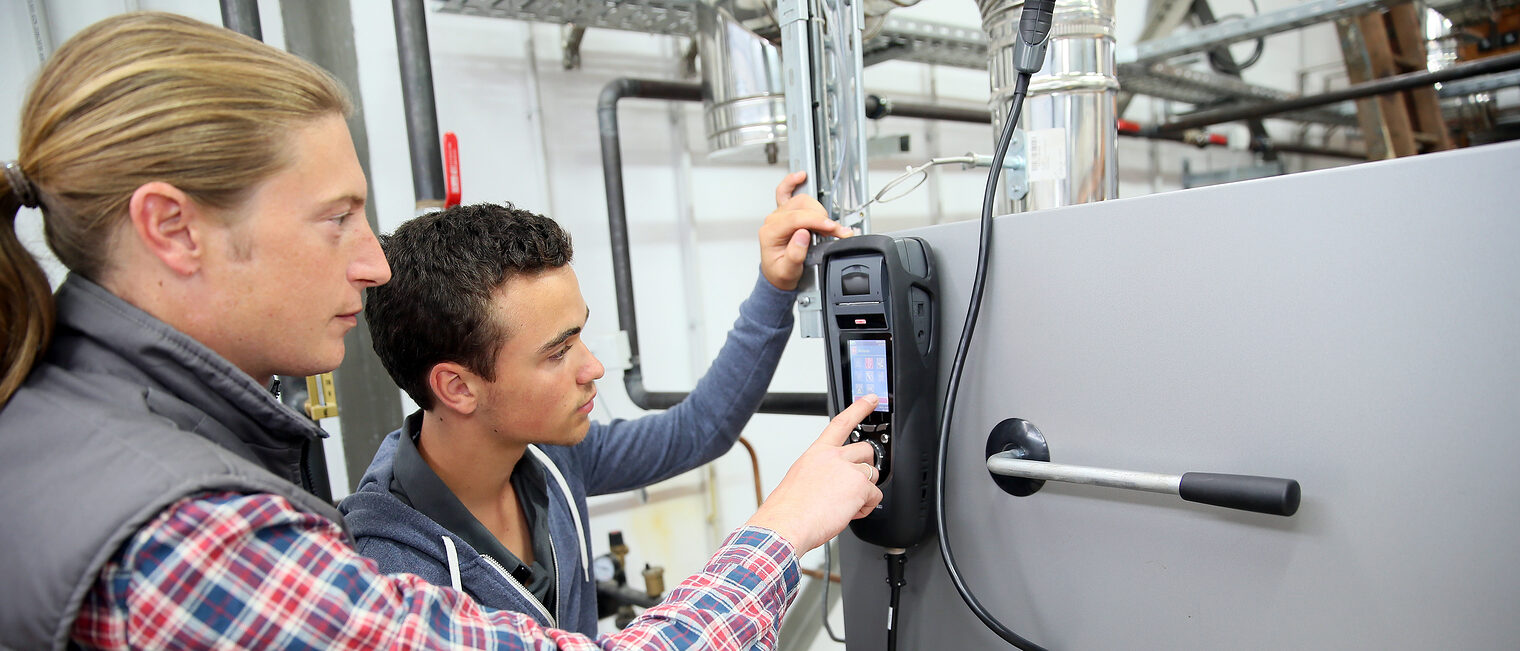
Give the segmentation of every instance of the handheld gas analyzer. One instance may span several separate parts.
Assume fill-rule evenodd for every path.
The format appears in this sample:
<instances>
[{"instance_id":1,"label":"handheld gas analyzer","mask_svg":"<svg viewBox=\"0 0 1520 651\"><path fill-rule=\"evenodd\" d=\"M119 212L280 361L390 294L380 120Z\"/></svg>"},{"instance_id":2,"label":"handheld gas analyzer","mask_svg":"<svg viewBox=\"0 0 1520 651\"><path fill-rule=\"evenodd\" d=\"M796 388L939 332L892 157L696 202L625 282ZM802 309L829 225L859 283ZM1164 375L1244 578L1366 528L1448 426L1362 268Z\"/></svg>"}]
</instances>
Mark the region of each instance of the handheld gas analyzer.
<instances>
[{"instance_id":1,"label":"handheld gas analyzer","mask_svg":"<svg viewBox=\"0 0 1520 651\"><path fill-rule=\"evenodd\" d=\"M933 523L932 486L936 446L937 350L935 331L937 285L930 248L919 238L864 235L828 242L820 247L819 268L832 411L838 412L860 397L874 393L879 399L876 409L851 433L850 442L866 441L872 446L883 500L871 514L852 522L851 529L861 540L888 548L909 548L926 537Z\"/></svg>"}]
</instances>

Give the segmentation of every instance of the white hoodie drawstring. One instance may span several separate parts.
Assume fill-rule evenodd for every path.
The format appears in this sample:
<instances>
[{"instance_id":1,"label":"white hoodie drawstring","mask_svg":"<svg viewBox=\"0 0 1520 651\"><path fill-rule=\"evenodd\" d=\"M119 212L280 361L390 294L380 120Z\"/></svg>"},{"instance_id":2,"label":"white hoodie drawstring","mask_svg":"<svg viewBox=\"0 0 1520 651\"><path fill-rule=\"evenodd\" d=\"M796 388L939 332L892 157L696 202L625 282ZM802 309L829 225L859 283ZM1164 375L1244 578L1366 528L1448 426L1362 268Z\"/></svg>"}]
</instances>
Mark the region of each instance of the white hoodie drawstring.
<instances>
[{"instance_id":1,"label":"white hoodie drawstring","mask_svg":"<svg viewBox=\"0 0 1520 651\"><path fill-rule=\"evenodd\" d=\"M527 447L549 471L551 475L556 481L569 508L579 543L578 547L583 573L586 581L591 581L588 547L579 511L575 500L567 481L554 463L546 454L533 445Z\"/></svg>"},{"instance_id":2,"label":"white hoodie drawstring","mask_svg":"<svg viewBox=\"0 0 1520 651\"><path fill-rule=\"evenodd\" d=\"M458 591L462 591L462 587L458 557L454 543L449 536L441 536L445 546L451 583L454 590Z\"/></svg>"}]
</instances>

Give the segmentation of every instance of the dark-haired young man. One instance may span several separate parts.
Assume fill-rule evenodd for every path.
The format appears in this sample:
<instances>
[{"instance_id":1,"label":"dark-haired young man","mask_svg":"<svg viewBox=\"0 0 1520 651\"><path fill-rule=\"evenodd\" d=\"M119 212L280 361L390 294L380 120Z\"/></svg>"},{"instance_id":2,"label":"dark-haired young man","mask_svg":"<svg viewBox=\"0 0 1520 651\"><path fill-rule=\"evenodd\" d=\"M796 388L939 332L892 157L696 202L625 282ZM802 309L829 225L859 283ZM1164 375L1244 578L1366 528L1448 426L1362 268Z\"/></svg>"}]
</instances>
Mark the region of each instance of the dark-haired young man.
<instances>
[{"instance_id":1,"label":"dark-haired young man","mask_svg":"<svg viewBox=\"0 0 1520 651\"><path fill-rule=\"evenodd\" d=\"M631 490L671 477L719 457L732 446L766 390L792 327L791 305L812 231L831 236L849 236L811 197L790 195L805 176L793 173L777 189L777 208L760 228L761 274L721 352L687 399L671 410L630 421L592 423L589 418L603 366L579 339L589 313L570 265L572 252L568 235L549 218L508 206L468 205L419 217L381 240L393 273L390 284L369 289L366 311L378 355L395 381L422 408L385 439L357 491L341 505L362 553L375 559L384 573L406 572L468 592L484 605L526 613L544 625L596 635L597 620L586 516L586 496Z\"/></svg>"}]
</instances>

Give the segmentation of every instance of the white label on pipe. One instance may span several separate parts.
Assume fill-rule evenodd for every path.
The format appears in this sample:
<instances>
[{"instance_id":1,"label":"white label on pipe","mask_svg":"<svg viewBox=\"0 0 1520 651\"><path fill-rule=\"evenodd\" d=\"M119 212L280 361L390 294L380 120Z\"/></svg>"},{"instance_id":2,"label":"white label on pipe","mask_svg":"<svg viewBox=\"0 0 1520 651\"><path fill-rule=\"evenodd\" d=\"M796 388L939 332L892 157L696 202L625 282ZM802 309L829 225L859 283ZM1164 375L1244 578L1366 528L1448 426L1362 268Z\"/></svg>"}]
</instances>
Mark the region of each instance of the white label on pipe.
<instances>
[{"instance_id":1,"label":"white label on pipe","mask_svg":"<svg viewBox=\"0 0 1520 651\"><path fill-rule=\"evenodd\" d=\"M1027 166L1027 177L1029 181L1062 180L1067 178L1066 128L1057 128L1030 130L1026 132L1028 165Z\"/></svg>"}]
</instances>

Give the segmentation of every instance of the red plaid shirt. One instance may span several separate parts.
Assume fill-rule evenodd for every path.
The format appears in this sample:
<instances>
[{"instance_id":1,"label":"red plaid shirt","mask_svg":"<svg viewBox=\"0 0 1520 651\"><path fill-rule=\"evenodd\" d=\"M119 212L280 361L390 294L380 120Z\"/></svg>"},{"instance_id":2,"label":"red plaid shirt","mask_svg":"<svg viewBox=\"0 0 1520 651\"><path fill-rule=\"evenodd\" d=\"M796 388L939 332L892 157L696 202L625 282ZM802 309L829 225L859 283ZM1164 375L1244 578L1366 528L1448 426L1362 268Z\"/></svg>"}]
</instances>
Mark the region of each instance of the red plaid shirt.
<instances>
[{"instance_id":1,"label":"red plaid shirt","mask_svg":"<svg viewBox=\"0 0 1520 651\"><path fill-rule=\"evenodd\" d=\"M748 649L755 646L774 647L779 620L792 599L798 582L798 565L790 544L766 529L746 528L733 533L703 570L680 584L661 605L648 610L623 631L592 640L574 633L542 628L525 614L483 609L466 595L410 575L384 575L346 543L336 522L296 510L284 497L219 493L182 499L137 533L104 568L85 600L72 632L72 641L86 648L115 649L205 648L290 649L463 648L494 649Z\"/></svg>"}]
</instances>

